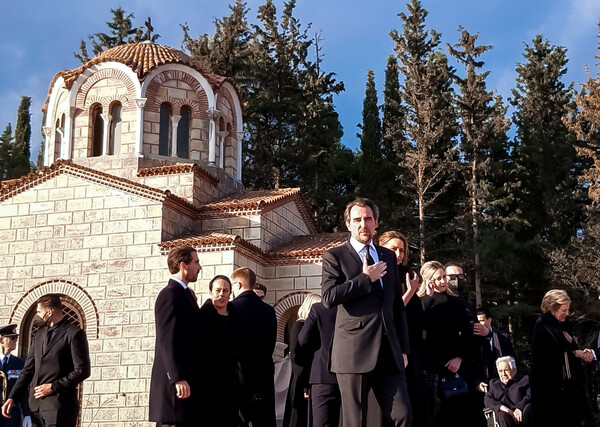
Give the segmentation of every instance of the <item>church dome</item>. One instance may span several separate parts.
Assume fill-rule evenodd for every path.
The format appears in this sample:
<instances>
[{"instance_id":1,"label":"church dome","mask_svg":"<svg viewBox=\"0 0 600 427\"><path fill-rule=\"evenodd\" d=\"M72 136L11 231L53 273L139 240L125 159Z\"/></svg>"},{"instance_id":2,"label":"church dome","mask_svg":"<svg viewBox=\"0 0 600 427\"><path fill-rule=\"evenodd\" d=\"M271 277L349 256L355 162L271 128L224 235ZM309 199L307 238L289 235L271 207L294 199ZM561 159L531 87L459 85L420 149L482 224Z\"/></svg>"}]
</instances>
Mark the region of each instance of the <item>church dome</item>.
<instances>
[{"instance_id":1,"label":"church dome","mask_svg":"<svg viewBox=\"0 0 600 427\"><path fill-rule=\"evenodd\" d=\"M57 74L63 77L66 87L69 88L79 75L92 66L104 62L119 62L131 68L137 75L141 82L147 74L160 65L176 63L183 64L192 67L206 76L211 75L200 68L194 65L188 55L181 51L171 47L146 41L139 43L132 43L120 45L106 50L86 63L76 69L63 71Z\"/></svg>"}]
</instances>

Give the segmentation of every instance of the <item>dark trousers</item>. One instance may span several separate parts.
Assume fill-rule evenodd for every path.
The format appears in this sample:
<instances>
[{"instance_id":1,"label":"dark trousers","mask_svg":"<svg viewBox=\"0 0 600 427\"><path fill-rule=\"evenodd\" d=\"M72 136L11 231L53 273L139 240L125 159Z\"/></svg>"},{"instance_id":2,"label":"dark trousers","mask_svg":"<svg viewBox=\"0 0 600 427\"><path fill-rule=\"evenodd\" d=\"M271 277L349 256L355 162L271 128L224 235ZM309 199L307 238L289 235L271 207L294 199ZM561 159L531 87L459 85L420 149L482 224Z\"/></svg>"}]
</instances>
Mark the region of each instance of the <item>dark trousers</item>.
<instances>
[{"instance_id":1,"label":"dark trousers","mask_svg":"<svg viewBox=\"0 0 600 427\"><path fill-rule=\"evenodd\" d=\"M311 401L312 411L313 427L338 427L340 424L341 408L341 396L339 388L337 384L311 384Z\"/></svg>"},{"instance_id":2,"label":"dark trousers","mask_svg":"<svg viewBox=\"0 0 600 427\"><path fill-rule=\"evenodd\" d=\"M367 427L368 399L369 391L372 390L382 412L384 422L397 427L408 427L412 425L412 415L404 371L399 371L395 366L395 362L388 341L384 338L380 349L376 366L372 372L366 373L337 373L336 375L341 392L343 427Z\"/></svg>"},{"instance_id":3,"label":"dark trousers","mask_svg":"<svg viewBox=\"0 0 600 427\"><path fill-rule=\"evenodd\" d=\"M44 411L44 410L31 412L31 416L32 424L37 427L75 427L77 423L77 415L78 405L74 405L74 408L66 408L59 410Z\"/></svg>"}]
</instances>

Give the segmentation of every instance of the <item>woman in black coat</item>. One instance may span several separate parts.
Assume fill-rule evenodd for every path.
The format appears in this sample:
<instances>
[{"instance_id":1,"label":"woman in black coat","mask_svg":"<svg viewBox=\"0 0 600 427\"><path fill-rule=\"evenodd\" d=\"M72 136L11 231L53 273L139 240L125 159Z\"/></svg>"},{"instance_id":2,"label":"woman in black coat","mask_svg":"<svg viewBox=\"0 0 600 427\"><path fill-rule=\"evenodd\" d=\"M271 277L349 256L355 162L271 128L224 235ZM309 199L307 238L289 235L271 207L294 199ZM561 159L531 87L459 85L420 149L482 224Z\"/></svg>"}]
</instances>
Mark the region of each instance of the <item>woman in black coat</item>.
<instances>
[{"instance_id":1,"label":"woman in black coat","mask_svg":"<svg viewBox=\"0 0 600 427\"><path fill-rule=\"evenodd\" d=\"M203 354L201 362L201 368L205 382L205 387L201 411L202 425L211 426L236 427L241 424L238 416L239 408L239 387L237 354L235 344L239 340L235 339L235 314L229 300L231 293L231 282L227 276L218 275L209 282L209 290L211 297L202 306L199 313L203 347Z\"/></svg>"},{"instance_id":2,"label":"woman in black coat","mask_svg":"<svg viewBox=\"0 0 600 427\"><path fill-rule=\"evenodd\" d=\"M424 313L421 301L416 292L419 286L419 277L408 268L409 251L407 238L398 231L386 231L378 239L379 245L391 250L396 254L399 276L403 284L403 294L402 298L405 305L409 337L410 350L407 367L405 371L407 386L413 414L413 425L424 427L432 426L432 419L426 393L421 358L423 350L423 331Z\"/></svg>"},{"instance_id":3,"label":"woman in black coat","mask_svg":"<svg viewBox=\"0 0 600 427\"><path fill-rule=\"evenodd\" d=\"M571 300L565 291L555 289L547 292L542 301L541 306L542 314L535 324L532 347L532 366L530 375L532 412L534 426L544 426L554 425L563 427L576 426L595 426L585 393L582 365L580 359L584 356L573 336L570 323L567 319L569 313Z\"/></svg>"},{"instance_id":4,"label":"woman in black coat","mask_svg":"<svg viewBox=\"0 0 600 427\"><path fill-rule=\"evenodd\" d=\"M463 394L448 398L444 397L439 387L442 381L454 379L457 374L469 384L470 374L469 367L472 331L466 312L462 303L458 298L447 293L447 282L444 265L436 261L429 261L424 264L420 270L421 284L417 293L421 298L424 311L424 343L422 356L423 366L427 374L429 402L434 414L434 426L468 426L473 425L477 422L470 417L468 394Z\"/></svg>"}]
</instances>

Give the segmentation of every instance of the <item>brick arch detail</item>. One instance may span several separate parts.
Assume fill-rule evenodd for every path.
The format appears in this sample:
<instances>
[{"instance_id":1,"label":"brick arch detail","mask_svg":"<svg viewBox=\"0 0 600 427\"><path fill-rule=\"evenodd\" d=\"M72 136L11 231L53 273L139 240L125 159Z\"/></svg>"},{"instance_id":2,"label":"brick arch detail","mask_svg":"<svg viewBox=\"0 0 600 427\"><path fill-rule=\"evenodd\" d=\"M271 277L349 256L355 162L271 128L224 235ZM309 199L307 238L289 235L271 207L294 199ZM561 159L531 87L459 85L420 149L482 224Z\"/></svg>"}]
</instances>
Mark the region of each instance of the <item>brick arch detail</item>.
<instances>
[{"instance_id":1,"label":"brick arch detail","mask_svg":"<svg viewBox=\"0 0 600 427\"><path fill-rule=\"evenodd\" d=\"M238 120L236 108L233 98L229 90L223 89L220 95L228 101L230 110L231 110L232 114L232 119L233 129L237 130L238 124Z\"/></svg>"},{"instance_id":2,"label":"brick arch detail","mask_svg":"<svg viewBox=\"0 0 600 427\"><path fill-rule=\"evenodd\" d=\"M208 100L207 95L199 81L191 75L181 70L166 70L153 77L146 90L146 97L147 99L146 110L158 112L162 102L171 102L174 106L179 103L179 106L187 105L192 106L193 119L208 119ZM172 100L168 101L161 97L157 96L160 87L166 82L173 80L180 81L188 84L197 95L198 100L193 100L187 99L183 100Z\"/></svg>"},{"instance_id":3,"label":"brick arch detail","mask_svg":"<svg viewBox=\"0 0 600 427\"><path fill-rule=\"evenodd\" d=\"M187 99L174 98L166 96L155 97L155 103L159 108L163 103L167 103L171 105L173 115L180 115L181 108L184 106L190 107L192 114L192 119L202 118L202 112L198 101L185 98Z\"/></svg>"},{"instance_id":4,"label":"brick arch detail","mask_svg":"<svg viewBox=\"0 0 600 427\"><path fill-rule=\"evenodd\" d=\"M273 305L277 318L277 342L284 342L284 333L287 322L293 314L292 308L300 306L307 295L311 293L310 291L298 291L287 294Z\"/></svg>"},{"instance_id":5,"label":"brick arch detail","mask_svg":"<svg viewBox=\"0 0 600 427\"><path fill-rule=\"evenodd\" d=\"M89 105L85 100L88 92L91 87L99 81L108 78L114 78L124 84L127 90L128 96L122 95L114 97L114 100L125 100L120 102L125 106L130 106L129 99L134 99L136 91L135 83L131 79L124 71L112 68L106 68L97 71L87 78L78 91L76 99L76 106L83 106L84 104ZM110 103L113 98L111 98L108 103Z\"/></svg>"},{"instance_id":6,"label":"brick arch detail","mask_svg":"<svg viewBox=\"0 0 600 427\"><path fill-rule=\"evenodd\" d=\"M54 280L39 284L30 289L17 303L13 311L10 316L9 323L15 323L21 325L25 315L31 306L41 297L51 293L67 295L75 300L83 310L83 314L86 320L86 333L89 339L97 339L99 336L99 319L98 310L91 297L82 287L73 282L65 280Z\"/></svg>"}]
</instances>

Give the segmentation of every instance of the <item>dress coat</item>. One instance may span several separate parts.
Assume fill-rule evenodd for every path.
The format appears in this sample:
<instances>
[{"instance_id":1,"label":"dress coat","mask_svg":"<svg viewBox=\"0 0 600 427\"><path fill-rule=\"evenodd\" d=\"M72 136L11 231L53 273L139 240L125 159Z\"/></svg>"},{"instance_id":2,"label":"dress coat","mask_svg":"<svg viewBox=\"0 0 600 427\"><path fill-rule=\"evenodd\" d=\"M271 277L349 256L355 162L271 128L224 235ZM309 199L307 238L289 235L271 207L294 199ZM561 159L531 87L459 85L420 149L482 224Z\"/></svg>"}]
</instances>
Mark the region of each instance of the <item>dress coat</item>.
<instances>
[{"instance_id":1,"label":"dress coat","mask_svg":"<svg viewBox=\"0 0 600 427\"><path fill-rule=\"evenodd\" d=\"M26 393L24 393L20 400L16 401L11 411L11 418L0 417L0 427L21 427L22 417L30 416L30 411L28 403L28 397ZM19 377L24 366L25 360L10 354L4 374L6 375L7 383L6 397L8 397L18 378ZM3 392L1 385L0 381L0 393Z\"/></svg>"},{"instance_id":2,"label":"dress coat","mask_svg":"<svg viewBox=\"0 0 600 427\"><path fill-rule=\"evenodd\" d=\"M36 334L22 370L10 394L11 398L16 402L27 392L30 386L29 399L29 406L32 412L44 413L44 418L62 427L75 427L79 406L77 399L77 385L90 376L91 371L89 353L89 348L85 331L63 319L54 326L55 330L50 341L46 344L47 335L50 328L46 326L40 329ZM40 399L34 398L33 391L35 386L50 383L53 390L51 394Z\"/></svg>"},{"instance_id":3,"label":"dress coat","mask_svg":"<svg viewBox=\"0 0 600 427\"><path fill-rule=\"evenodd\" d=\"M374 282L362 272L363 262L348 240L345 244L328 250L323 254L322 283L323 306L328 307L337 306L336 326L331 351L331 371L337 373L368 373L373 371L377 363L383 336L387 338L397 370L404 371L403 353L409 354L409 341L405 310L402 298L402 289L398 273L395 254L388 249L375 245L379 260L387 263L387 272L381 280Z\"/></svg>"},{"instance_id":4,"label":"dress coat","mask_svg":"<svg viewBox=\"0 0 600 427\"><path fill-rule=\"evenodd\" d=\"M540 426L557 425L564 426L595 426L584 390L583 370L580 359L575 357L574 352L579 348L574 338L571 342L566 338L565 333L573 337L570 321L560 322L548 311L541 315L535 323L532 346L532 362L530 374L533 426ZM566 374L567 364L570 377Z\"/></svg>"},{"instance_id":5,"label":"dress coat","mask_svg":"<svg viewBox=\"0 0 600 427\"><path fill-rule=\"evenodd\" d=\"M502 404L512 410L518 409L524 412L526 406L530 404L531 394L528 376L517 374L514 378L509 380L507 384L503 384L499 379L492 379L489 384L489 389L485 396L484 400L486 407L490 408L497 412L499 411Z\"/></svg>"},{"instance_id":6,"label":"dress coat","mask_svg":"<svg viewBox=\"0 0 600 427\"><path fill-rule=\"evenodd\" d=\"M235 310L236 316L236 327L239 338L239 359L241 371L241 411L246 423L252 420L255 427L275 426L274 369L273 354L276 342L277 326L277 320L274 308L263 301L251 290L246 290L237 296L231 303Z\"/></svg>"},{"instance_id":7,"label":"dress coat","mask_svg":"<svg viewBox=\"0 0 600 427\"><path fill-rule=\"evenodd\" d=\"M203 385L200 379L198 362L201 358L200 346L201 340L200 332L202 327L199 320L199 308L190 291L186 290L177 280L170 279L166 287L159 292L155 305L155 318L156 330L155 353L151 376L149 403L149 420L164 423L191 422L198 419L199 413L198 403L202 401ZM183 400L176 397L175 382L186 380L190 386L191 396Z\"/></svg>"},{"instance_id":8,"label":"dress coat","mask_svg":"<svg viewBox=\"0 0 600 427\"><path fill-rule=\"evenodd\" d=\"M515 356L514 348L510 339L506 334L493 328L487 337L477 336L473 337L475 347L474 364L473 370L475 379L474 384L476 385L481 382L488 383L491 379L498 378L497 368L495 363L498 358L505 356Z\"/></svg>"},{"instance_id":9,"label":"dress coat","mask_svg":"<svg viewBox=\"0 0 600 427\"><path fill-rule=\"evenodd\" d=\"M201 342L206 343L201 360L197 364L197 368L202 371L202 377L210 393L206 393L202 403L202 422L208 426L233 427L240 425L238 416L239 408L239 384L238 351L237 346L238 338L235 326L235 310L230 302L227 306L228 315L222 315L217 312L210 298L202 306L199 312L202 335Z\"/></svg>"}]
</instances>

